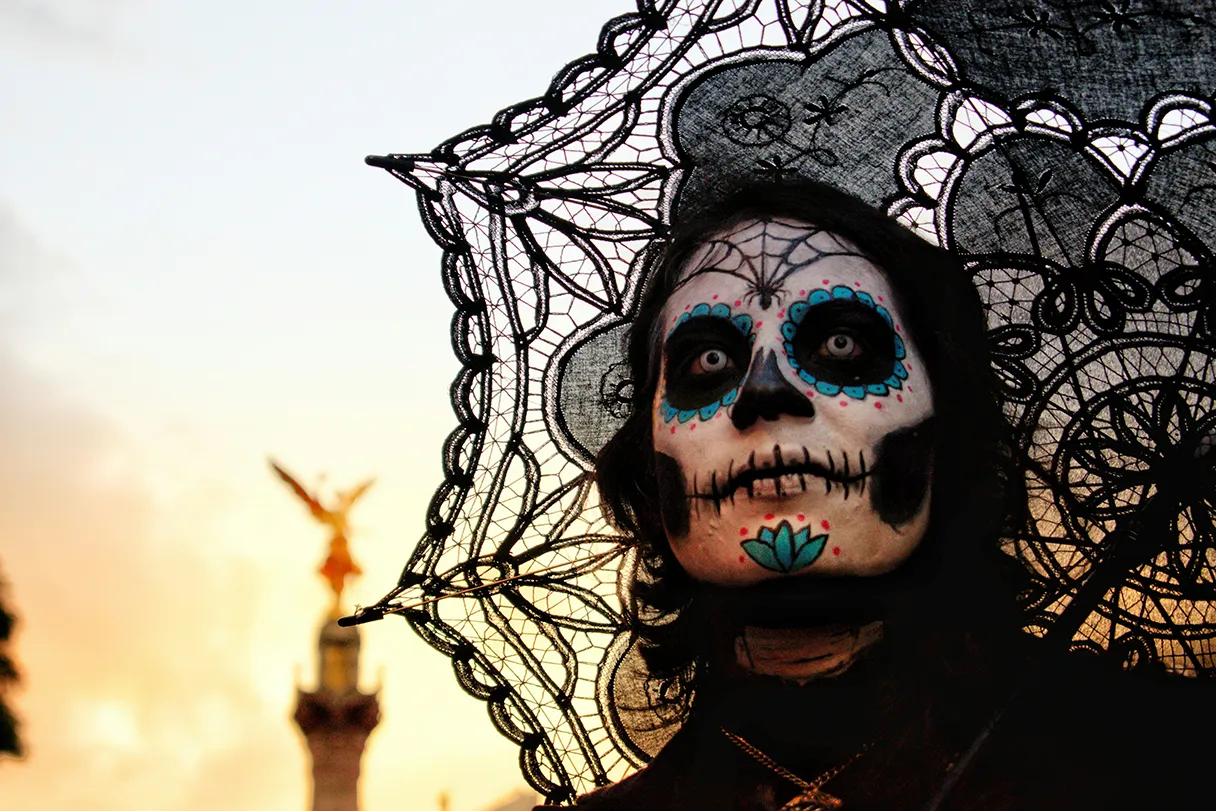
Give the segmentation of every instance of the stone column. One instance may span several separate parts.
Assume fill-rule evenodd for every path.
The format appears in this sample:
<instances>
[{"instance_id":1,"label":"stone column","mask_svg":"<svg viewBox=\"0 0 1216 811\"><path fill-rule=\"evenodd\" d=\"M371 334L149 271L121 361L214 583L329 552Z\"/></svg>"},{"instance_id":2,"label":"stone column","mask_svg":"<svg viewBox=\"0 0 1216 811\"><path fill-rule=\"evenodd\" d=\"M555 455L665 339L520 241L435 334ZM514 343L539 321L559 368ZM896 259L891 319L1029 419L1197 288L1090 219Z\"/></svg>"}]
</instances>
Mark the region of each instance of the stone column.
<instances>
[{"instance_id":1,"label":"stone column","mask_svg":"<svg viewBox=\"0 0 1216 811\"><path fill-rule=\"evenodd\" d=\"M378 693L364 694L358 690L358 658L360 643L358 628L340 628L332 615L319 634L318 690L310 692L297 689L297 702L293 717L306 738L312 762L312 811L358 811L358 785L362 755L368 737L380 720Z\"/></svg>"}]
</instances>

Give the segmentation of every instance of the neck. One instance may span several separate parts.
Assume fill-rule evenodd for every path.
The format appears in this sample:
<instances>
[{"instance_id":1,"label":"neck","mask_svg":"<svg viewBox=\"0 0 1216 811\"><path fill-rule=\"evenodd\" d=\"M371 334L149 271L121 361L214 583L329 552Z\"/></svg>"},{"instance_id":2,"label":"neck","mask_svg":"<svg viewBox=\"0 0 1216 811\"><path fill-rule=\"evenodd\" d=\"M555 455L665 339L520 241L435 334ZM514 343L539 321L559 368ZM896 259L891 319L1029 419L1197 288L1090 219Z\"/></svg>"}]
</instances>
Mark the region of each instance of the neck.
<instances>
[{"instance_id":1,"label":"neck","mask_svg":"<svg viewBox=\"0 0 1216 811\"><path fill-rule=\"evenodd\" d=\"M873 621L863 624L830 623L811 627L771 628L746 626L735 640L734 651L736 664L745 671L757 675L772 676L802 685L814 680L833 678L846 672L882 639L883 625L881 621Z\"/></svg>"},{"instance_id":2,"label":"neck","mask_svg":"<svg viewBox=\"0 0 1216 811\"><path fill-rule=\"evenodd\" d=\"M698 697L700 709L709 715L710 723L738 734L789 768L814 769L852 754L877 735L889 706L889 663L882 643L883 622L874 620L854 623L838 622L774 628L763 625L740 625L724 642L719 678Z\"/></svg>"}]
</instances>

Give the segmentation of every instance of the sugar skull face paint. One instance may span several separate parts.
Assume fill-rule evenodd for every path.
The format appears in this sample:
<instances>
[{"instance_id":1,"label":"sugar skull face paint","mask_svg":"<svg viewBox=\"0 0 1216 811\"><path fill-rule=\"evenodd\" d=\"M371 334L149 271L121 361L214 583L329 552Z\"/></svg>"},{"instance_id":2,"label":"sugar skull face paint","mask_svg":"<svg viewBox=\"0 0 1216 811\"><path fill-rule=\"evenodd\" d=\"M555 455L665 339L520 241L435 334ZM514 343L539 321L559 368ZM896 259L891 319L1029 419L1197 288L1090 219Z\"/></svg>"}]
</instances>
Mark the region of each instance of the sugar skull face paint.
<instances>
[{"instance_id":1,"label":"sugar skull face paint","mask_svg":"<svg viewBox=\"0 0 1216 811\"><path fill-rule=\"evenodd\" d=\"M770 578L804 574L875 575L894 569L914 551L927 528L933 463L933 395L915 346L906 334L886 275L845 240L807 224L782 220L748 220L710 239L690 258L662 312L657 344L661 369L652 418L663 521L677 559L693 577L706 582L741 585Z\"/></svg>"}]
</instances>

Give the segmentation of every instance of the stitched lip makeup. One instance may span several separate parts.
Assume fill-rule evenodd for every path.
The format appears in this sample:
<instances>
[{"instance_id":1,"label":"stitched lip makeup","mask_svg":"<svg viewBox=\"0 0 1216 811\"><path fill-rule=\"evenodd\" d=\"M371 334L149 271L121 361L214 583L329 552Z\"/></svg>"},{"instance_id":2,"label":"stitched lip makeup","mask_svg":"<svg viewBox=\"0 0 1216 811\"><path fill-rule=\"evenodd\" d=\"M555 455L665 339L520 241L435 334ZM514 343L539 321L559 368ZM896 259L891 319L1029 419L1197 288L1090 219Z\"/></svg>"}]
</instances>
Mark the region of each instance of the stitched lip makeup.
<instances>
[{"instance_id":1,"label":"stitched lip makeup","mask_svg":"<svg viewBox=\"0 0 1216 811\"><path fill-rule=\"evenodd\" d=\"M795 453L783 452L780 445L773 445L770 458L758 460L755 451L736 469L733 459L724 476L715 470L708 473L694 473L690 497L710 502L719 510L723 501L732 501L744 495L750 499L783 499L815 487L823 489L825 494L831 494L835 486L847 500L851 492L863 493L870 472L867 468L864 450L855 451L852 460L848 451L826 452L826 462L814 459L805 445Z\"/></svg>"}]
</instances>

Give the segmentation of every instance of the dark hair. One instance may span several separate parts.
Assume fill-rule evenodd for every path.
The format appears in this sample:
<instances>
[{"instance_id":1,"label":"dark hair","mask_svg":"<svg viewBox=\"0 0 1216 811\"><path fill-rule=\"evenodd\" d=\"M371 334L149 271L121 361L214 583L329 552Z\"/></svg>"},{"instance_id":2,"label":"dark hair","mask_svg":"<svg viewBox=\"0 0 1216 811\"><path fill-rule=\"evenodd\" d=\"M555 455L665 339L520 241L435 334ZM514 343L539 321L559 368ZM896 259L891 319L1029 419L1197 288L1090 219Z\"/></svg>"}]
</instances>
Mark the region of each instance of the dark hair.
<instances>
[{"instance_id":1,"label":"dark hair","mask_svg":"<svg viewBox=\"0 0 1216 811\"><path fill-rule=\"evenodd\" d=\"M652 360L655 323L686 261L705 239L745 219L779 217L816 225L848 240L885 272L934 390L937 433L930 525L925 539L904 569L920 567L935 584L919 590L921 599L935 605L938 618L962 624L1008 612L1001 622L1012 623L1013 602L1006 573L997 570L999 529L1024 509L1025 493L1021 475L1012 461L1009 438L987 352L986 323L980 299L957 256L929 244L875 208L831 186L809 181L748 186L694 219L673 223L667 240L652 247L647 264L648 276L630 333L628 355L633 385L632 413L596 459L596 477L606 511L617 527L640 540L639 561L628 589L631 599L627 611L649 678L659 680L659 693L688 710L696 682L710 656L707 609L699 588L673 558L659 515L658 486L653 466L652 403L658 381L658 364ZM960 612L959 600L969 604Z\"/></svg>"}]
</instances>

